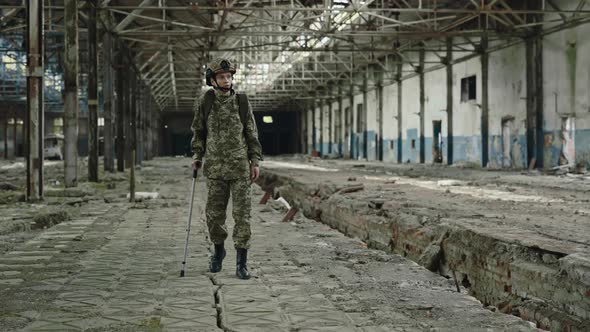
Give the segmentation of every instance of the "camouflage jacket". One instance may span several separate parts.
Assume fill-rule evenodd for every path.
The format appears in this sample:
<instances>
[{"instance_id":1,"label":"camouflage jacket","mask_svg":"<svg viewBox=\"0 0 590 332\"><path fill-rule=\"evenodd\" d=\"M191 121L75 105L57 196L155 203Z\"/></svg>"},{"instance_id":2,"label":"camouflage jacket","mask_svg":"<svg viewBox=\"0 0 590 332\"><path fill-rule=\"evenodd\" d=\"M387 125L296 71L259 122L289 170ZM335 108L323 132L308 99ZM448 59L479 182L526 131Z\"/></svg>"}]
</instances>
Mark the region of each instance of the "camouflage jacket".
<instances>
[{"instance_id":1,"label":"camouflage jacket","mask_svg":"<svg viewBox=\"0 0 590 332\"><path fill-rule=\"evenodd\" d=\"M250 104L248 107L248 119L245 131L239 113L238 99L236 94L226 96L216 93L216 98L205 122L203 118L203 97L199 101L195 110L192 125L193 137L191 143L194 160L202 160L205 156L204 167L204 173L206 177L216 179L225 179L250 178L250 164L257 166L262 156L262 149L258 137L256 125Z\"/></svg>"}]
</instances>

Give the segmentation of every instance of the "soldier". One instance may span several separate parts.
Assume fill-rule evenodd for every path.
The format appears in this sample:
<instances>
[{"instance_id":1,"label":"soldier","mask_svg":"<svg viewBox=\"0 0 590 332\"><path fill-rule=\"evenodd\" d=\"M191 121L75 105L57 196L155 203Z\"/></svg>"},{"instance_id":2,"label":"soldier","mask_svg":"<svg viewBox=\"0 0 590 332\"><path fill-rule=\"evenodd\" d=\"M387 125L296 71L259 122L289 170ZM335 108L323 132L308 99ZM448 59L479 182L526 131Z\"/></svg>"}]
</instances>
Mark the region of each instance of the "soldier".
<instances>
[{"instance_id":1,"label":"soldier","mask_svg":"<svg viewBox=\"0 0 590 332\"><path fill-rule=\"evenodd\" d=\"M251 108L244 94L235 94L232 83L236 69L228 60L222 59L209 64L206 73L206 83L214 88L207 91L196 107L192 125L193 137L191 142L193 153L192 167L196 169L200 168L200 162L205 156L204 173L208 180L208 196L206 206L206 219L210 238L214 245L214 252L210 261L210 272L220 272L225 255L224 242L228 235L225 223L227 205L231 192L233 207L232 213L235 223L233 234L234 246L237 252L237 260L236 275L241 279L249 279L250 275L247 268L247 254L250 244L251 230L250 226L251 194L250 186L259 176L259 162L262 158L261 146L258 140L256 125Z\"/></svg>"}]
</instances>

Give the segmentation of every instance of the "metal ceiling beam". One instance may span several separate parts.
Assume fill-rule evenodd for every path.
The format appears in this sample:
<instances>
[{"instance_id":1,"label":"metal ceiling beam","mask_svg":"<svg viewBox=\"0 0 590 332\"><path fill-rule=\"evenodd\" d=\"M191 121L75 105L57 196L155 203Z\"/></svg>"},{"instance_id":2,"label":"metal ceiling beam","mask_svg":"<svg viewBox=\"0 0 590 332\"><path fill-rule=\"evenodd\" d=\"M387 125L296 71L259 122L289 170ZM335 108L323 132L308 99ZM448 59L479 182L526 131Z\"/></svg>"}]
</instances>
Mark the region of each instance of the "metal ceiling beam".
<instances>
[{"instance_id":1,"label":"metal ceiling beam","mask_svg":"<svg viewBox=\"0 0 590 332\"><path fill-rule=\"evenodd\" d=\"M149 6L150 5L155 1L153 0L143 0L138 6L138 8L134 10L130 13L116 26L114 30L115 32L119 32L123 30L128 26L145 10L144 8Z\"/></svg>"}]
</instances>

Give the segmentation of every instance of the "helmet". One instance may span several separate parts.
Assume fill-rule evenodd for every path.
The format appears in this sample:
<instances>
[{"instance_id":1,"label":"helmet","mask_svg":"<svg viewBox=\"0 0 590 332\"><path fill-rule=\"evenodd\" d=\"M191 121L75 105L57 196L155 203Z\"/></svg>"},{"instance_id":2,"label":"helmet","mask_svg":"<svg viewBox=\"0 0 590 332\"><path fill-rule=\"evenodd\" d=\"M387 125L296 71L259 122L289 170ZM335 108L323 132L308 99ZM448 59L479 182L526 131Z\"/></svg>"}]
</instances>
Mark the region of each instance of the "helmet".
<instances>
[{"instance_id":1,"label":"helmet","mask_svg":"<svg viewBox=\"0 0 590 332\"><path fill-rule=\"evenodd\" d=\"M230 61L226 59L217 59L207 65L206 76L206 85L212 86L211 82L210 82L212 78L215 79L215 74L223 72L230 72L232 75L236 73L236 69Z\"/></svg>"}]
</instances>

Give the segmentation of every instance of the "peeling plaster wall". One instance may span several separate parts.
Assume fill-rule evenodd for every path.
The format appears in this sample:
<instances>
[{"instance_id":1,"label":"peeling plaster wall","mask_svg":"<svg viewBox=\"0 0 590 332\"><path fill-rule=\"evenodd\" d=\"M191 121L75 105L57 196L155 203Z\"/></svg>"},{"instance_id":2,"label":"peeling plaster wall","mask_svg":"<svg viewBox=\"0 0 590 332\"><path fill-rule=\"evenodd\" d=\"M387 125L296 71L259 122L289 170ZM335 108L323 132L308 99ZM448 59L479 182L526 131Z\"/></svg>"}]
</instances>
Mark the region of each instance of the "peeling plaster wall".
<instances>
[{"instance_id":1,"label":"peeling plaster wall","mask_svg":"<svg viewBox=\"0 0 590 332\"><path fill-rule=\"evenodd\" d=\"M377 113L378 111L377 94L376 90L373 86L373 90L367 91L367 105L365 109L367 111L367 120L366 137L368 142L367 145L367 160L377 160L377 136L378 132Z\"/></svg>"},{"instance_id":2,"label":"peeling plaster wall","mask_svg":"<svg viewBox=\"0 0 590 332\"><path fill-rule=\"evenodd\" d=\"M419 98L419 79L417 76L404 80L402 86L402 160L404 162L408 162L415 163L419 162L419 134L420 125L418 113L420 109Z\"/></svg>"},{"instance_id":3,"label":"peeling plaster wall","mask_svg":"<svg viewBox=\"0 0 590 332\"><path fill-rule=\"evenodd\" d=\"M454 134L454 162L469 162L481 164L481 94L482 90L481 77L481 59L477 57L453 66L453 98L455 107L453 120ZM461 79L472 75L476 75L476 99L462 102L461 99Z\"/></svg>"},{"instance_id":4,"label":"peeling plaster wall","mask_svg":"<svg viewBox=\"0 0 590 332\"><path fill-rule=\"evenodd\" d=\"M397 108L397 85L388 85L383 87L383 122L384 120L383 129L383 161L388 162L395 162L397 159L397 141L398 137Z\"/></svg>"},{"instance_id":5,"label":"peeling plaster wall","mask_svg":"<svg viewBox=\"0 0 590 332\"><path fill-rule=\"evenodd\" d=\"M433 163L433 146L437 138L434 135L433 121L441 121L441 129L443 140L442 148L444 161L447 155L447 144L446 139L447 135L447 116L446 112L447 104L446 95L447 91L446 84L446 71L445 68L431 72L425 73L425 159L425 163Z\"/></svg>"},{"instance_id":6,"label":"peeling plaster wall","mask_svg":"<svg viewBox=\"0 0 590 332\"><path fill-rule=\"evenodd\" d=\"M564 154L571 156L575 164L590 168L590 56L590 38L584 38L590 34L590 23L548 35L543 38L544 134L544 167L550 168L563 163ZM527 168L526 151L526 54L524 42L489 53L489 105L488 167L497 168L506 167ZM453 99L453 131L454 137L453 162L481 165L482 155L481 119L482 113L482 70L481 57L476 56L453 65L452 89ZM377 159L378 124L377 119L378 106L373 75L369 70L367 105L363 105L367 128L359 128L357 112L359 104L363 104L363 93L355 93L352 106L348 93L343 94L342 118L347 107L351 107L352 122L347 129L342 121L342 151L345 156L349 152L352 159L364 159L364 138L368 140L366 156L370 160ZM425 117L424 121L425 153L425 163L433 163L433 120L441 121L443 162L447 159L448 154L446 69L438 64L439 69L429 71L439 59L435 55L427 53L425 68ZM404 65L402 91L402 162L419 163L420 135L420 87L418 74L414 73L415 67ZM398 104L397 85L389 83L383 86L383 161L396 163L398 150ZM461 101L461 79L476 75L476 100ZM327 146L331 144L333 153L339 151L335 123L329 139L326 114L324 132L324 155L328 150ZM360 70L354 75L353 84L358 86L363 84L364 71ZM574 9L579 1L565 0L562 5L564 9ZM418 52L405 54L414 64L418 64ZM470 52L453 52L453 59L469 56ZM337 116L338 102L333 103L333 122ZM570 116L568 132L564 131L564 118ZM317 140L319 140L319 109L316 115ZM503 137L503 125L506 121L505 132L510 134ZM469 50L471 46L463 42L463 47ZM393 64L389 71L396 72ZM352 132L352 137L347 137L347 132ZM479 43L474 37L471 42Z\"/></svg>"},{"instance_id":7,"label":"peeling plaster wall","mask_svg":"<svg viewBox=\"0 0 590 332\"><path fill-rule=\"evenodd\" d=\"M513 47L491 53L489 59L489 107L490 111L489 122L489 167L508 167L523 168L527 167L526 156L526 69L525 44L519 44ZM510 146L507 146L510 158L504 158L502 134L502 119L507 121L510 128Z\"/></svg>"},{"instance_id":8,"label":"peeling plaster wall","mask_svg":"<svg viewBox=\"0 0 590 332\"><path fill-rule=\"evenodd\" d=\"M543 66L544 74L544 93L545 137L544 142L545 166L550 167L567 163L562 157L571 156L570 162L590 168L590 56L590 39L586 36L590 35L590 25L586 24L578 27L562 31L544 37L544 62ZM563 118L571 118L572 130L566 133L562 127ZM564 139L567 133L571 140L567 143Z\"/></svg>"}]
</instances>

